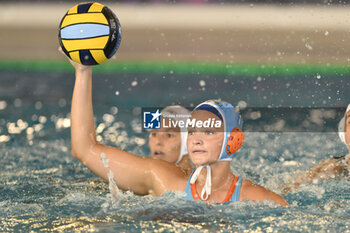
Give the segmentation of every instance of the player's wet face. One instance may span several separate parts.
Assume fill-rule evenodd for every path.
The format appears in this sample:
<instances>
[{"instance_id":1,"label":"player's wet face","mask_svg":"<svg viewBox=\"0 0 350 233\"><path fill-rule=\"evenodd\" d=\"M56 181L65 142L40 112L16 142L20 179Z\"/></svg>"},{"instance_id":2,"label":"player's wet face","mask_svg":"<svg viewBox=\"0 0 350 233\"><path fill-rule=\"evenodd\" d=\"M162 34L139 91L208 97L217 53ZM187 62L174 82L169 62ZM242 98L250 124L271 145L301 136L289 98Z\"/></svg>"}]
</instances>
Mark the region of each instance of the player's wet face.
<instances>
[{"instance_id":1,"label":"player's wet face","mask_svg":"<svg viewBox=\"0 0 350 233\"><path fill-rule=\"evenodd\" d=\"M221 152L224 135L223 128L223 123L220 128L210 127L206 128L206 127L197 128L199 127L189 127L188 130L187 146L190 158L195 165L200 165L215 162L218 158ZM196 118L196 121L201 121L203 122L209 119L213 119L213 118L217 121L221 121L216 115L210 112L202 110L199 110L192 113L191 120Z\"/></svg>"},{"instance_id":2,"label":"player's wet face","mask_svg":"<svg viewBox=\"0 0 350 233\"><path fill-rule=\"evenodd\" d=\"M175 163L178 159L180 155L181 145L181 137L180 130L177 126L176 128L172 127L171 128L163 129L165 128L158 129L154 129L150 132L149 143L149 147L151 152L151 156L154 158L162 159L171 163Z\"/></svg>"}]
</instances>

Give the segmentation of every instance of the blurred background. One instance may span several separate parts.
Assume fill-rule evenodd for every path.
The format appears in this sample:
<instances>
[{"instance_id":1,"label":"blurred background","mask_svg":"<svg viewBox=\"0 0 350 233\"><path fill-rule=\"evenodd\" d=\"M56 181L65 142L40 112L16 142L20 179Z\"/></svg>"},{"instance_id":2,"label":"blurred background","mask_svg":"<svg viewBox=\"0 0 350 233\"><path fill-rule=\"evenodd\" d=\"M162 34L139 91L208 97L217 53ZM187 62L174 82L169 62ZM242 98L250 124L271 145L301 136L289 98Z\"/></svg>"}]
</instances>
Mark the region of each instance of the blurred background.
<instances>
[{"instance_id":1,"label":"blurred background","mask_svg":"<svg viewBox=\"0 0 350 233\"><path fill-rule=\"evenodd\" d=\"M98 94L94 97L101 107L108 109L115 105L121 112L136 112L136 118L140 111L133 108L164 106L178 104L191 108L204 100L212 98L222 98L240 106L242 110L247 107L260 107L242 112L246 121L246 130L260 130L276 123L282 129L291 127L298 131L321 131L336 131L338 122L350 100L349 64L350 38L350 6L347 1L242 1L191 0L171 1L148 0L150 1L126 0L122 1L99 1L113 10L118 17L122 27L122 40L119 49L114 57L105 63L94 68L99 78L94 79L96 89L104 89L104 95ZM73 83L72 68L63 55L58 52L58 26L65 12L81 1L0 1L0 115L2 119L18 118L17 110L29 105L35 113L37 104L42 109L46 106L64 106L68 119ZM7 121L3 119L4 131L8 131ZM281 126L275 122L281 120L286 122ZM312 108L331 108L331 115L328 110ZM260 112L258 119L253 113ZM280 108L271 112L269 108ZM298 113L296 117L291 117L293 113ZM46 116L51 111L46 110ZM10 111L13 106L14 112Z\"/></svg>"},{"instance_id":2,"label":"blurred background","mask_svg":"<svg viewBox=\"0 0 350 233\"><path fill-rule=\"evenodd\" d=\"M123 1L99 1L111 8L117 15L121 23L123 32L121 45L115 59L121 61L160 61L183 62L193 61L223 63L266 64L315 64L328 65L337 64L348 65L349 60L348 52L350 48L349 38L350 18L348 1L329 1L325 0L303 1L251 1L181 0L177 1L143 0L125 0ZM0 59L5 60L12 59L19 60L59 60L65 59L57 52L58 42L58 25L65 12L80 1L34 1L29 0L15 1L6 1L0 0Z\"/></svg>"}]
</instances>

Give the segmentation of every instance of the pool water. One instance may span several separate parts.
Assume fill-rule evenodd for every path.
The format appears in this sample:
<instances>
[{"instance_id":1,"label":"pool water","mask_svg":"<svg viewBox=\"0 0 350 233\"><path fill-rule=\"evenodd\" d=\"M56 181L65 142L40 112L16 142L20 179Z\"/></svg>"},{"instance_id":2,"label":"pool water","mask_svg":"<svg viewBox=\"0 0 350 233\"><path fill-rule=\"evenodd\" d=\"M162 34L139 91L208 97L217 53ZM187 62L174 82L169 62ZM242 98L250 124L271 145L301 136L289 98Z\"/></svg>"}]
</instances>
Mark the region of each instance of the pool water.
<instances>
[{"instance_id":1,"label":"pool water","mask_svg":"<svg viewBox=\"0 0 350 233\"><path fill-rule=\"evenodd\" d=\"M70 232L81 231L118 232L172 232L176 231L199 232L350 232L350 180L345 178L303 186L298 191L283 196L292 206L280 207L270 202L254 203L247 201L225 205L214 205L198 202L189 203L179 198L181 193L165 193L162 197L138 196L124 191L118 199L113 198L107 185L70 155L70 139L69 116L74 77L73 72L53 72L14 70L0 70L0 232L61 231ZM323 108L320 119L308 116L303 120L301 115L286 114L278 117L268 113L257 119L247 119L244 127L249 128L244 145L233 160L230 166L235 174L280 193L284 183L293 178L299 172L307 169L326 158L346 154L346 148L340 141L335 130L350 99L349 80L340 75L325 77L288 76L253 77L249 76L162 74L136 74L130 73L96 74L93 81L94 107L98 139L102 143L121 148L141 156L148 156L147 133L141 130L140 108L179 104L191 107L206 99L217 98L255 108L278 107ZM283 120L289 130L281 130L276 125ZM315 127L305 130L310 125ZM304 127L298 127L304 122Z\"/></svg>"}]
</instances>

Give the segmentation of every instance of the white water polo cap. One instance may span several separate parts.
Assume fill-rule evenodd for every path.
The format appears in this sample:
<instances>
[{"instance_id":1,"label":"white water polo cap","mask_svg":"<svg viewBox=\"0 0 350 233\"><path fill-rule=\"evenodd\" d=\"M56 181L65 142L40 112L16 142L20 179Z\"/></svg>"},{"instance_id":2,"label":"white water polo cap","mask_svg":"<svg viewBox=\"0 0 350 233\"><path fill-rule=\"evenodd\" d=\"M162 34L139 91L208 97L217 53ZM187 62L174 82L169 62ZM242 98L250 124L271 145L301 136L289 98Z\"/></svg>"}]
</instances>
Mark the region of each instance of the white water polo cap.
<instances>
[{"instance_id":1,"label":"white water polo cap","mask_svg":"<svg viewBox=\"0 0 350 233\"><path fill-rule=\"evenodd\" d=\"M338 127L338 134L340 139L343 143L347 145L345 138L345 125L346 115L350 109L350 104L348 105L343 118L340 121Z\"/></svg>"},{"instance_id":2,"label":"white water polo cap","mask_svg":"<svg viewBox=\"0 0 350 233\"><path fill-rule=\"evenodd\" d=\"M224 136L223 143L220 155L216 161L231 161L234 153L242 146L244 139L244 133L242 132L242 128L243 122L239 113L235 109L232 105L226 102L218 100L208 100L198 105L193 111L203 110L208 111L214 114L221 119L224 125ZM206 180L202 190L200 196L202 200L207 200L211 193L211 169L210 164L204 164L196 168L190 180L190 184L194 184L198 178L201 171L205 166L207 173Z\"/></svg>"},{"instance_id":3,"label":"white water polo cap","mask_svg":"<svg viewBox=\"0 0 350 233\"><path fill-rule=\"evenodd\" d=\"M188 118L189 120L190 115L190 111L187 109L179 105L171 105L173 106L168 106L163 109L161 113L163 118L167 118L173 121L181 121L186 122ZM187 147L187 129L185 128L180 128L181 144L180 153L176 163L177 164L181 161L184 155L188 154Z\"/></svg>"},{"instance_id":4,"label":"white water polo cap","mask_svg":"<svg viewBox=\"0 0 350 233\"><path fill-rule=\"evenodd\" d=\"M231 161L235 152L238 151L243 144L244 138L244 134L242 130L243 121L240 115L231 104L224 101L216 100L208 100L198 105L193 111L194 112L198 110L203 110L208 111L214 114L219 117L222 121L224 125L224 139L220 155L217 161Z\"/></svg>"}]
</instances>

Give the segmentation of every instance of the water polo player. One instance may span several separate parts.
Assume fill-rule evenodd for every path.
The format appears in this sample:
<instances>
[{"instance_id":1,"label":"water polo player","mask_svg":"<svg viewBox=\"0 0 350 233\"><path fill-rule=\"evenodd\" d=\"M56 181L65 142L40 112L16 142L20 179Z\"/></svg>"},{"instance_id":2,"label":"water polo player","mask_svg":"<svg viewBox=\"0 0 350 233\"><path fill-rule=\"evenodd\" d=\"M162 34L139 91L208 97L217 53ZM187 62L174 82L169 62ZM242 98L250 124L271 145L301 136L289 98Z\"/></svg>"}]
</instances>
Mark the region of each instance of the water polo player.
<instances>
[{"instance_id":1,"label":"water polo player","mask_svg":"<svg viewBox=\"0 0 350 233\"><path fill-rule=\"evenodd\" d=\"M104 179L108 181L108 170L100 160L102 153L108 158L110 168L114 174L118 187L124 190L130 190L139 195L145 195L150 194L158 197L167 191L188 191L187 184L189 179L195 192L197 189L201 193L200 197L203 201L221 203L219 202L242 200L262 201L268 199L280 205L289 205L280 195L275 193L244 179L239 179L230 171L230 158L233 148L237 147L230 139L230 132L224 132L228 126L240 126L238 122L228 123L236 120L234 111L220 114L220 106L223 102L212 103L212 110L217 108L217 112L203 109L196 109L192 114L191 120L196 119L204 120L213 119L222 123L220 128L208 128L204 130L197 128L192 128L187 141L188 150L190 158L196 166L196 171L191 176L178 166L163 160L140 157L117 148L102 145L97 142L93 115L92 94L92 67L72 62L75 69L75 82L72 100L71 113L71 144L72 154L95 173ZM187 194L186 199L190 199L191 195ZM194 192L193 200L197 198Z\"/></svg>"},{"instance_id":2,"label":"water polo player","mask_svg":"<svg viewBox=\"0 0 350 233\"><path fill-rule=\"evenodd\" d=\"M347 154L342 156L325 159L321 163L305 172L294 180L285 185L283 192L287 193L291 191L295 191L297 189L303 184L311 184L315 180L327 180L335 178L341 178L350 176L350 103L345 112L344 117L340 121L338 127L338 132L340 140L347 146L348 150Z\"/></svg>"},{"instance_id":3,"label":"water polo player","mask_svg":"<svg viewBox=\"0 0 350 233\"><path fill-rule=\"evenodd\" d=\"M189 159L186 143L187 143L187 132L186 128L174 127L173 126L165 129L161 127L161 129L151 129L149 137L149 146L152 157L164 160L168 162L173 163L184 169L186 171L191 171L193 167ZM162 117L169 121L185 121L190 115L190 111L183 107L178 105L174 105L166 107L162 111Z\"/></svg>"}]
</instances>

